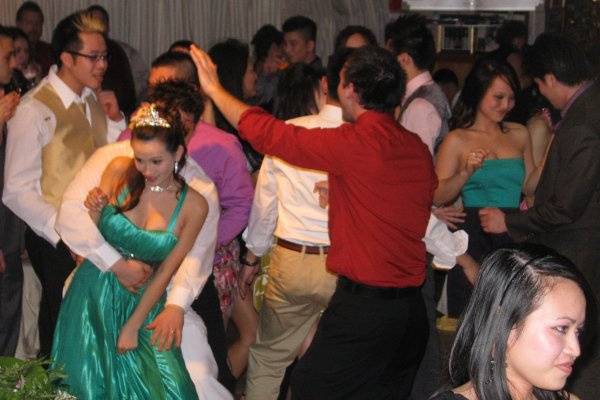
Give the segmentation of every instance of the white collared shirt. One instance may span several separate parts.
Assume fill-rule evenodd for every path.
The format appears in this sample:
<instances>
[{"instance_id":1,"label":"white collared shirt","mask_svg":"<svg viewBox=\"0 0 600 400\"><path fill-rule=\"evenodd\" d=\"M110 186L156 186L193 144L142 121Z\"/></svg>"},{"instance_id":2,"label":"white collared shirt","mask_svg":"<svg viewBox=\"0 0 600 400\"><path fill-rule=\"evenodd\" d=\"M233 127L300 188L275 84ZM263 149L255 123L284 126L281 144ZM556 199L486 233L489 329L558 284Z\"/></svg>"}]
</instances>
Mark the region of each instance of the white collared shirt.
<instances>
[{"instance_id":1,"label":"white collared shirt","mask_svg":"<svg viewBox=\"0 0 600 400\"><path fill-rule=\"evenodd\" d=\"M320 207L318 201L318 194L314 193L314 187L316 182L328 180L328 175L324 172L300 168L289 164L276 157L266 156L263 161L256 186L255 193L248 226L243 235L247 248L258 256L264 255L270 248L272 244L273 234L277 237L296 243L311 245L329 246L328 223L328 210ZM308 128L335 128L343 123L341 107L326 104L318 114L305 116L289 120L286 123Z\"/></svg>"},{"instance_id":2,"label":"white collared shirt","mask_svg":"<svg viewBox=\"0 0 600 400\"><path fill-rule=\"evenodd\" d=\"M84 88L81 97L72 91L57 75L57 68L53 65L47 77L42 80L38 86L26 94L17 108L15 115L8 123L8 133L6 147L5 177L2 201L37 234L55 246L60 239L54 228L57 211L54 206L44 200L42 196L40 182L42 174L42 150L52 139L56 126L56 118L53 112L44 104L33 96L45 85L49 82L67 109L74 102L83 102L88 95L96 96L90 88ZM114 141L126 126L125 120L115 122L107 118L107 142ZM86 115L91 124L91 112L86 103Z\"/></svg>"},{"instance_id":3,"label":"white collared shirt","mask_svg":"<svg viewBox=\"0 0 600 400\"><path fill-rule=\"evenodd\" d=\"M67 246L74 252L93 262L99 269L106 271L121 258L120 253L106 242L88 213L83 203L89 191L100 184L101 177L107 165L118 156L134 157L129 141L122 141L101 147L93 154L66 189L56 222L56 230ZM216 187L203 171L189 156L181 173L190 186L206 198L209 208L208 215L192 249L185 258L172 279L168 289L167 304L174 304L187 309L200 292L212 270L220 209Z\"/></svg>"},{"instance_id":4,"label":"white collared shirt","mask_svg":"<svg viewBox=\"0 0 600 400\"><path fill-rule=\"evenodd\" d=\"M439 134L442 123L441 117L433 104L422 98L415 98L403 112L399 123L408 130L418 135L427 146L432 154L434 149L435 141ZM433 84L434 82L429 72L425 71L407 82L405 95L402 104L420 87L426 85Z\"/></svg>"}]
</instances>

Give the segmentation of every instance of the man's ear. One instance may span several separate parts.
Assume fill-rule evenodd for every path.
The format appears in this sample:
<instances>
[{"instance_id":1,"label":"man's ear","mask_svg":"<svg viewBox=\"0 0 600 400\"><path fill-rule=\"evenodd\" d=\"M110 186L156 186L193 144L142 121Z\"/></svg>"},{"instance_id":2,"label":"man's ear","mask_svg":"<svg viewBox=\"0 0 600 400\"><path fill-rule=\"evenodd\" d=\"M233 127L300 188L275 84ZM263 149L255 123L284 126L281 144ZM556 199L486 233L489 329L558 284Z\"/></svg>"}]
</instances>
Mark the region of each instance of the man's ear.
<instances>
[{"instance_id":1,"label":"man's ear","mask_svg":"<svg viewBox=\"0 0 600 400\"><path fill-rule=\"evenodd\" d=\"M59 57L63 65L65 65L69 67L72 67L74 63L74 56L65 51L63 51L60 55L60 57Z\"/></svg>"},{"instance_id":2,"label":"man's ear","mask_svg":"<svg viewBox=\"0 0 600 400\"><path fill-rule=\"evenodd\" d=\"M558 80L554 74L552 73L546 73L543 78L544 82L547 86L551 88L556 86Z\"/></svg>"},{"instance_id":3,"label":"man's ear","mask_svg":"<svg viewBox=\"0 0 600 400\"><path fill-rule=\"evenodd\" d=\"M401 67L405 67L413 64L413 59L408 53L404 52L397 55L396 59L398 63Z\"/></svg>"}]
</instances>

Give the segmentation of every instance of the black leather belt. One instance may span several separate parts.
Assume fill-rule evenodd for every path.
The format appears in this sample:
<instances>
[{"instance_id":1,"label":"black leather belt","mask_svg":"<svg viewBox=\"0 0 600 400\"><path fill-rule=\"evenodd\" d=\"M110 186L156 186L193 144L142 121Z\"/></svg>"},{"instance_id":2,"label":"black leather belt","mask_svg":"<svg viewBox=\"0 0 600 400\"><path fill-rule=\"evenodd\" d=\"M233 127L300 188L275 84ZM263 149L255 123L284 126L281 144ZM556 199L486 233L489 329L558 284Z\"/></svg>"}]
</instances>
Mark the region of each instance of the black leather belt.
<instances>
[{"instance_id":1,"label":"black leather belt","mask_svg":"<svg viewBox=\"0 0 600 400\"><path fill-rule=\"evenodd\" d=\"M280 246L289 250L299 252L303 252L307 254L327 254L330 246L312 246L304 245L292 242L279 238L277 238L276 243Z\"/></svg>"},{"instance_id":2,"label":"black leather belt","mask_svg":"<svg viewBox=\"0 0 600 400\"><path fill-rule=\"evenodd\" d=\"M380 287L372 286L355 282L343 276L339 276L338 281L338 287L348 292L367 298L392 299L398 299L412 297L420 292L420 287L414 287L401 288L393 287Z\"/></svg>"}]
</instances>

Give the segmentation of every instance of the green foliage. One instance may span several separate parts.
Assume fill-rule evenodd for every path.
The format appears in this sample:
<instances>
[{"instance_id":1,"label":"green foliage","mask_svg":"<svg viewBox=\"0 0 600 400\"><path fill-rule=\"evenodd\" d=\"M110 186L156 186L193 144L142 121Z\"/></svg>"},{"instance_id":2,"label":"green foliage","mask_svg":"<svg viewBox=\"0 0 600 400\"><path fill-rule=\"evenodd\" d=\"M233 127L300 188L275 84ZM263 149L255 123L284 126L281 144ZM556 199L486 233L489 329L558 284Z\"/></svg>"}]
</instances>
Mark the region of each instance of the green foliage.
<instances>
[{"instance_id":1,"label":"green foliage","mask_svg":"<svg viewBox=\"0 0 600 400\"><path fill-rule=\"evenodd\" d=\"M27 399L44 400L64 400L75 399L75 397L71 396L62 390L58 383L66 376L58 369L47 369L49 361L41 359L25 361L9 357L0 357L0 400L23 400Z\"/></svg>"}]
</instances>

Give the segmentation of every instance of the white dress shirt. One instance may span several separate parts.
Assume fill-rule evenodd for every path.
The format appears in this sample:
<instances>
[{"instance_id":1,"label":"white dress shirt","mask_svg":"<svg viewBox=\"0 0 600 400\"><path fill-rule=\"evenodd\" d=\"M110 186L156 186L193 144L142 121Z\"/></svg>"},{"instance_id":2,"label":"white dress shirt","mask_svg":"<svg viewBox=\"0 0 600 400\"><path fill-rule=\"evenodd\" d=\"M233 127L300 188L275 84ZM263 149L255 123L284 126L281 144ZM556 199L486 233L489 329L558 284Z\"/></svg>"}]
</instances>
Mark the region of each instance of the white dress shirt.
<instances>
[{"instance_id":1,"label":"white dress shirt","mask_svg":"<svg viewBox=\"0 0 600 400\"><path fill-rule=\"evenodd\" d=\"M433 104L422 98L415 98L403 112L399 123L408 130L418 135L421 139L428 147L431 153L433 153L435 141L439 134L442 123L441 117ZM406 92L402 104L421 86L434 83L430 73L427 71L418 75L409 81L406 86Z\"/></svg>"},{"instance_id":2,"label":"white dress shirt","mask_svg":"<svg viewBox=\"0 0 600 400\"><path fill-rule=\"evenodd\" d=\"M60 239L54 228L57 210L53 205L45 201L41 192L40 181L42 174L42 150L51 140L55 131L56 123L56 118L53 112L44 104L33 96L48 82L54 89L66 108L74 102L86 104L86 115L91 124L91 112L84 100L88 95L96 96L90 88L84 88L81 97L71 90L56 74L57 68L53 65L47 77L42 80L38 86L26 94L17 108L15 115L8 123L8 133L6 146L5 181L2 201L37 234L55 246ZM115 141L119 134L126 126L125 120L115 122L107 118L107 142Z\"/></svg>"},{"instance_id":3,"label":"white dress shirt","mask_svg":"<svg viewBox=\"0 0 600 400\"><path fill-rule=\"evenodd\" d=\"M89 159L65 191L56 222L56 230L62 239L71 250L94 263L99 269L106 271L121 258L120 253L105 241L83 203L89 191L100 184L101 177L109 162L119 156L134 157L129 141L123 141L101 147ZM205 197L209 206L208 215L192 249L185 258L172 279L168 289L167 304L175 304L187 310L202 288L212 270L217 233L217 228L220 211L216 188L212 182L192 159L188 157L185 166L181 173L190 186Z\"/></svg>"},{"instance_id":4,"label":"white dress shirt","mask_svg":"<svg viewBox=\"0 0 600 400\"><path fill-rule=\"evenodd\" d=\"M300 244L325 246L330 245L328 231L328 210L320 207L318 201L318 194L313 192L316 182L328 180L328 173L296 167L274 157L266 156L263 161L256 186L255 193L248 226L243 235L247 248L258 256L264 255L271 247L273 234L277 237ZM327 103L318 114L305 116L289 120L286 123L308 128L335 128L343 123L341 108Z\"/></svg>"}]
</instances>

